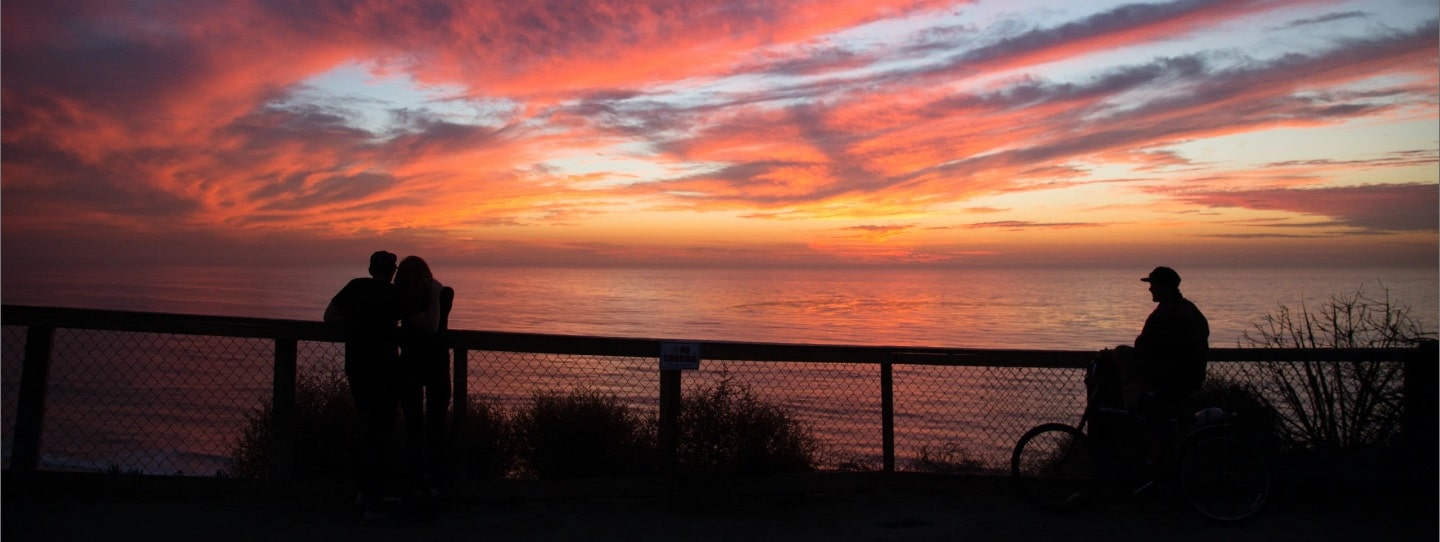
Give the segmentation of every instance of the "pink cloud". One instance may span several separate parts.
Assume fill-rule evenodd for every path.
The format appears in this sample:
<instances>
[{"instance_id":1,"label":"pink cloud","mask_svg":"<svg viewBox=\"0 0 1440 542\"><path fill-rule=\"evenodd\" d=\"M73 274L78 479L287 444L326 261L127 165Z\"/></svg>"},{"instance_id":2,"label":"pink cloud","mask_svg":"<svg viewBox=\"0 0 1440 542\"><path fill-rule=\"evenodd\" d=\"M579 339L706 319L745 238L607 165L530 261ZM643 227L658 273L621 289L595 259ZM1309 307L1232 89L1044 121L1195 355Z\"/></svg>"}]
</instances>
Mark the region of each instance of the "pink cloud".
<instances>
[{"instance_id":1,"label":"pink cloud","mask_svg":"<svg viewBox=\"0 0 1440 542\"><path fill-rule=\"evenodd\" d=\"M757 219L846 218L873 224L986 195L1084 182L1097 164L1125 164L1150 173L1202 167L1166 147L1177 142L1289 126L1326 126L1360 119L1435 118L1437 24L1432 19L1401 30L1377 25L1364 37L1348 37L1302 53L1224 64L1208 51L1135 59L1065 82L1048 79L1036 67L1186 36L1282 7L1280 3L1198 1L1126 6L1052 25L934 33L902 43L847 47L836 44L836 33L888 19L915 21L966 4L923 0L634 2L249 2L153 4L143 2L7 3L0 33L0 108L6 241L21 235L64 237L96 227L157 237L186 231L206 240L298 234L321 238L409 231L444 237L493 228L584 226L593 217L636 209L725 211ZM1305 192L1303 203L1288 203L1279 187L1313 186L1326 170L1435 164L1432 140L1377 161L1313 160L1234 172L1229 183L1188 172L1208 193L1170 196L1200 206L1254 206L1329 216L1368 230L1434 230L1434 219L1393 196L1400 188ZM420 109L400 111L383 128L365 125L344 97L306 98L301 83L341 65L358 63L380 74L404 75L418 84L454 87L462 98L503 101L514 108L463 120ZM642 175L613 168L570 175L550 162L617 151L667 173ZM1081 220L1036 224L997 220L989 228L1080 227ZM680 94L672 88L720 83L723 90ZM1295 23L1312 26L1343 17L1315 15ZM1260 180L1270 189L1220 192ZM1363 209L1342 208L1346 197L1361 200ZM979 84L977 78L1002 72L1011 76Z\"/></svg>"},{"instance_id":2,"label":"pink cloud","mask_svg":"<svg viewBox=\"0 0 1440 542\"><path fill-rule=\"evenodd\" d=\"M1237 207L1250 209L1286 211L1332 218L1347 226L1376 231L1416 231L1433 232L1440 229L1440 186L1432 184L1391 184L1328 188L1241 190L1220 192L1190 193L1176 196L1182 200L1213 207Z\"/></svg>"}]
</instances>

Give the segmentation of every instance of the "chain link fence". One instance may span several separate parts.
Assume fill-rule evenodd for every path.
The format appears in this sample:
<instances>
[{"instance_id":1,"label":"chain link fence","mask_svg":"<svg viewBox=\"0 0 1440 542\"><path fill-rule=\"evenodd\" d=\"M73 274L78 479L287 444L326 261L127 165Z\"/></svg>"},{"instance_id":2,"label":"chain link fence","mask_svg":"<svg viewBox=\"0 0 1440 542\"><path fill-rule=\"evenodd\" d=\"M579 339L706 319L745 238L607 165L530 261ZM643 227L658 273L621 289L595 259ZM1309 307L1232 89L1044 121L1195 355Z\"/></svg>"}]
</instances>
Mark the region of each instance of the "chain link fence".
<instances>
[{"instance_id":1,"label":"chain link fence","mask_svg":"<svg viewBox=\"0 0 1440 542\"><path fill-rule=\"evenodd\" d=\"M40 468L46 470L130 472L209 476L225 471L230 451L248 410L257 406L257 398L270 396L273 340L96 330L56 329L47 379ZM4 353L6 422L5 455L8 467L13 435L13 416L24 344L12 350L11 335L20 335L7 327Z\"/></svg>"},{"instance_id":2,"label":"chain link fence","mask_svg":"<svg viewBox=\"0 0 1440 542\"><path fill-rule=\"evenodd\" d=\"M54 332L39 453L41 470L84 471L199 476L229 475L239 440L256 415L272 405L277 339L145 332L58 328ZM992 473L1004 471L1014 441L1031 426L1050 421L1077 422L1085 403L1084 371L1069 363L1054 367L978 365L892 364L894 469L905 471L953 471ZM883 470L885 449L882 365L854 362L705 360L699 369L682 373L682 395L694 394L723 382L749 390L761 401L778 406L809 428L820 445L820 470ZM469 397L509 413L522 408L537 394L590 390L610 395L646 417L657 414L660 383L657 357L514 352L476 349L467 351ZM26 325L3 326L3 447L5 467L10 469L26 339ZM344 345L332 340L298 340L296 367L300 379L342 375ZM1211 377L1237 381L1261 378L1253 363L1211 363Z\"/></svg>"},{"instance_id":3,"label":"chain link fence","mask_svg":"<svg viewBox=\"0 0 1440 542\"><path fill-rule=\"evenodd\" d=\"M13 437L15 433L21 375L23 367L23 356L26 345L26 326L0 326L0 435L3 435L3 443L0 447L3 451L3 468L9 470L12 452Z\"/></svg>"}]
</instances>

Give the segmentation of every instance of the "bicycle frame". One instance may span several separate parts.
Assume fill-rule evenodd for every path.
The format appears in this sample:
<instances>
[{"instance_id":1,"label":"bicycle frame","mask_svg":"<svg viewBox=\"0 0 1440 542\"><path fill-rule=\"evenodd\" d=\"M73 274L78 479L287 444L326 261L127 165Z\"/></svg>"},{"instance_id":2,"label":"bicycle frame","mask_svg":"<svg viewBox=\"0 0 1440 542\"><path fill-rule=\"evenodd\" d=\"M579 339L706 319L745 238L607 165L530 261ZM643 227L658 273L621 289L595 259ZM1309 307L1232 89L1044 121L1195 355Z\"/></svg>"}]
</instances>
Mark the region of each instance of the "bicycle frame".
<instances>
[{"instance_id":1,"label":"bicycle frame","mask_svg":"<svg viewBox=\"0 0 1440 542\"><path fill-rule=\"evenodd\" d=\"M1077 424L1047 423L1033 427L1020 438L1011 454L1011 472L1022 495L1041 508L1065 512L1084 506L1098 490L1095 482L1122 482L1133 496L1159 484L1184 499L1194 510L1209 519L1225 522L1240 521L1254 516L1263 507L1270 487L1268 468L1262 455L1230 431L1236 414L1214 408L1198 411L1193 420L1181 415L1150 416L1137 409L1098 405L1091 377L1099 359L1086 374L1087 404ZM1117 418L1113 434L1103 433L1097 439L1094 421L1101 416ZM1057 471L1046 470L1063 463L1069 465ZM1072 458L1080 459L1079 463L1070 463Z\"/></svg>"}]
</instances>

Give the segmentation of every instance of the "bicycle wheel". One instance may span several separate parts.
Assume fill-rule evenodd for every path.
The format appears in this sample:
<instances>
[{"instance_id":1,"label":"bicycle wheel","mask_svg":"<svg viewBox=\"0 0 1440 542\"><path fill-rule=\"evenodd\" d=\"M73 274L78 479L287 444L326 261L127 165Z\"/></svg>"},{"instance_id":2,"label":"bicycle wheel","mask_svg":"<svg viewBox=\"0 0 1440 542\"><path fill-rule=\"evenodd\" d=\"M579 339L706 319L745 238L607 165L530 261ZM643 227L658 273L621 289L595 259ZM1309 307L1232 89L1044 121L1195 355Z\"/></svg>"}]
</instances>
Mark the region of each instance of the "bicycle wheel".
<instances>
[{"instance_id":1,"label":"bicycle wheel","mask_svg":"<svg viewBox=\"0 0 1440 542\"><path fill-rule=\"evenodd\" d=\"M1081 508L1091 501L1098 486L1094 453L1086 436L1075 427L1058 423L1039 425L1028 431L1019 439L1012 453L1011 464L1012 481L1023 498L1040 508L1053 511L1071 511Z\"/></svg>"},{"instance_id":2,"label":"bicycle wheel","mask_svg":"<svg viewBox=\"0 0 1440 542\"><path fill-rule=\"evenodd\" d=\"M1257 515L1266 503L1270 490L1270 473L1264 457L1252 446L1240 439L1224 434L1199 435L1185 444L1178 461L1176 473L1176 483L1185 500L1200 514L1212 520L1224 522L1241 521Z\"/></svg>"}]
</instances>

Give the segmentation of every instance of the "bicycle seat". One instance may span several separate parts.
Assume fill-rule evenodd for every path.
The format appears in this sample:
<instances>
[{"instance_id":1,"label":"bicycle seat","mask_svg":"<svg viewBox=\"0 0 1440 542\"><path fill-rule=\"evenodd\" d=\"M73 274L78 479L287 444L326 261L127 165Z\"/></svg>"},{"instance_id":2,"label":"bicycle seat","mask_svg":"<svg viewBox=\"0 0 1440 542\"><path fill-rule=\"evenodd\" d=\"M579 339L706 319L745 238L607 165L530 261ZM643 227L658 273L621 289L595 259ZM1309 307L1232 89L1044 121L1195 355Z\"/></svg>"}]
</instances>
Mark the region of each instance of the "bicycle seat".
<instances>
[{"instance_id":1,"label":"bicycle seat","mask_svg":"<svg viewBox=\"0 0 1440 542\"><path fill-rule=\"evenodd\" d=\"M1223 423L1236 416L1236 413L1226 411L1218 407L1208 407L1196 411L1193 416L1193 427L1204 427Z\"/></svg>"}]
</instances>

